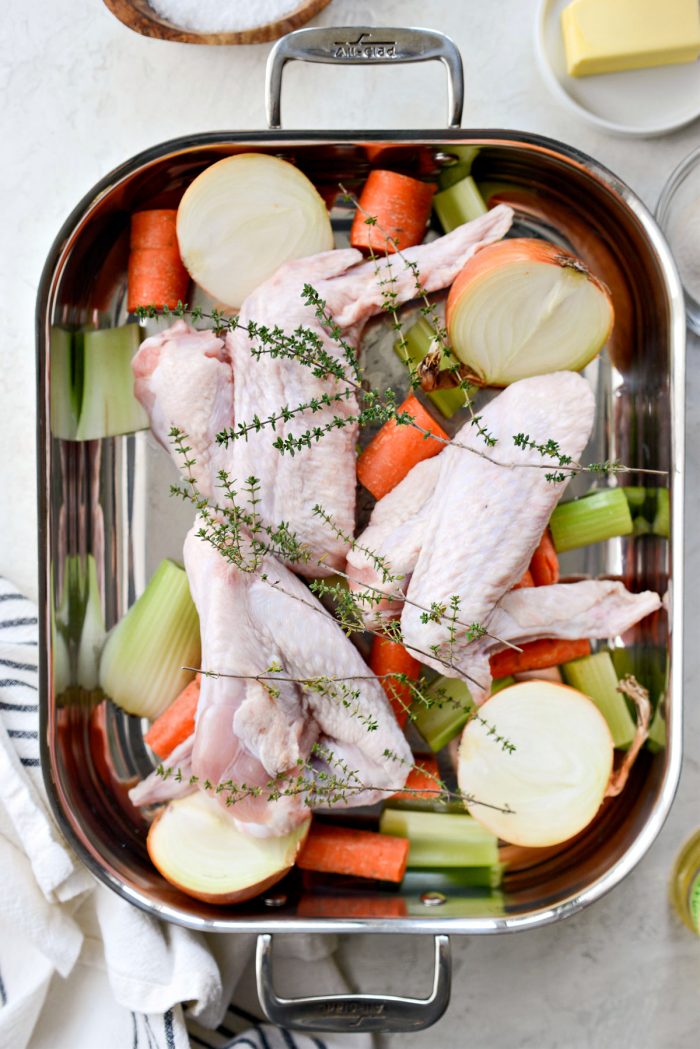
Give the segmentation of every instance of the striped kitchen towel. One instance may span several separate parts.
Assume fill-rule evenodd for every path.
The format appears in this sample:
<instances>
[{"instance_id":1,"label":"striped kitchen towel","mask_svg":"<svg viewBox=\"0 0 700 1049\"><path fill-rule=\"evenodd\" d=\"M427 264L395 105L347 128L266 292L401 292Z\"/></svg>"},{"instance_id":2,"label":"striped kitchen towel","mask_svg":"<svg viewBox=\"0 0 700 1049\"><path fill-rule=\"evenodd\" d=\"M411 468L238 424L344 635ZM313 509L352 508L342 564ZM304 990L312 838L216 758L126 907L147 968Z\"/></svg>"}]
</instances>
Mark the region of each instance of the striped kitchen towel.
<instances>
[{"instance_id":1,"label":"striped kitchen towel","mask_svg":"<svg viewBox=\"0 0 700 1049\"><path fill-rule=\"evenodd\" d=\"M176 926L161 924L94 881L63 839L48 808L40 767L38 723L37 624L36 607L0 577L0 872L0 1049L190 1049L252 1049L371 1049L370 1036L345 1036L329 1040L294 1035L261 1022L253 991L239 991L251 969L254 937L207 937ZM279 952L283 980L285 959L292 972L301 957L310 963L320 960L325 979L338 980L338 972L326 949L319 951L307 936ZM234 990L243 1003L226 1007Z\"/></svg>"}]
</instances>

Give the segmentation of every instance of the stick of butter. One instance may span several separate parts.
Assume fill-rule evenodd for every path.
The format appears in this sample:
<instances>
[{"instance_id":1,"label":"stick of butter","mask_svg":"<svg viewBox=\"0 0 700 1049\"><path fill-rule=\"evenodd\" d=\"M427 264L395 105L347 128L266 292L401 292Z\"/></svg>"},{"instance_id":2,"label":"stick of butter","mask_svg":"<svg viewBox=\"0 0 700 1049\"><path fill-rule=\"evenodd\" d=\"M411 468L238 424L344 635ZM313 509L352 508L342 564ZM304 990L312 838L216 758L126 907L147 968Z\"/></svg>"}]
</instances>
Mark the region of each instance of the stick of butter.
<instances>
[{"instance_id":1,"label":"stick of butter","mask_svg":"<svg viewBox=\"0 0 700 1049\"><path fill-rule=\"evenodd\" d=\"M700 56L700 5L697 0L573 0L562 12L561 20L567 63L567 71L572 77L621 71L644 67L692 62Z\"/></svg>"}]
</instances>

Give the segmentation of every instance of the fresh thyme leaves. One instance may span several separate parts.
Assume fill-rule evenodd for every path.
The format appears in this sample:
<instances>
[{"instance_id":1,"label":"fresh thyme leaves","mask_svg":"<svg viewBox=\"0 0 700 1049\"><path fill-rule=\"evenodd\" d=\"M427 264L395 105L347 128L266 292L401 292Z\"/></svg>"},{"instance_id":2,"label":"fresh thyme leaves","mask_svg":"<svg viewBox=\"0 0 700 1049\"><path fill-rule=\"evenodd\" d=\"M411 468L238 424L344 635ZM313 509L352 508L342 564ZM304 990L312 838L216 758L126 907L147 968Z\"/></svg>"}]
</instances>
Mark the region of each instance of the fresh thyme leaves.
<instances>
[{"instance_id":1,"label":"fresh thyme leaves","mask_svg":"<svg viewBox=\"0 0 700 1049\"><path fill-rule=\"evenodd\" d=\"M317 743L312 746L310 759L300 759L289 769L274 775L263 785L253 785L228 779L217 783L202 781L195 775L185 776L181 769L159 764L154 771L161 779L197 786L221 798L228 807L247 799L260 798L273 802L286 798L298 797L306 807L346 805L359 795L369 794L390 796L396 792L393 787L365 783L353 769L327 747ZM433 793L436 804L458 801L470 806L478 805L504 812L512 812L508 805L500 806L479 801L474 795L450 788L439 777L431 776L435 783L435 788L402 788L402 794L422 797ZM394 761L426 774L424 768L405 761L388 748L382 753L387 761Z\"/></svg>"},{"instance_id":2,"label":"fresh thyme leaves","mask_svg":"<svg viewBox=\"0 0 700 1049\"><path fill-rule=\"evenodd\" d=\"M334 610L336 621L345 634L349 636L358 633L369 633L373 636L393 641L424 662L427 657L439 662L443 670L467 681L481 692L487 687L485 682L478 681L474 678L443 651L443 645L435 645L427 650L411 644L403 637L399 621L395 619L382 621L374 626L367 627L362 612L349 591L332 583L327 583L323 580L314 580L309 589L319 597L326 595L331 596L336 603ZM289 591L278 580L274 580L265 572L260 578L268 585L289 597L300 602L318 614L325 615L325 610Z\"/></svg>"},{"instance_id":3,"label":"fresh thyme leaves","mask_svg":"<svg viewBox=\"0 0 700 1049\"><path fill-rule=\"evenodd\" d=\"M302 292L303 301L312 309L324 332L339 351L338 355L327 351L320 334L309 327L298 326L290 335L278 326L270 327L252 322L245 324L216 310L207 311L181 303L175 308L140 307L137 312L140 319L189 317L195 322L206 320L217 334L241 331L249 336L251 357L258 359L267 356L291 360L308 369L315 378L340 385L340 389L332 389L295 405L283 405L262 419L257 414L217 434L217 441L225 446L269 429L273 435L271 444L281 454L295 455L316 444L329 434L350 425L358 427L380 427L390 421L400 426L407 425L420 431L424 438L468 452L504 469L523 468L544 470L547 482L560 483L577 473L614 474L625 472L664 476L668 471L629 466L611 460L585 465L569 461L564 470L553 471L549 464L506 460L489 455L485 450L455 439L449 440L423 427L407 412L401 411L393 388L373 389L363 378L355 350L346 340L319 293L307 283ZM474 387L464 381L465 405L470 414L470 421L485 448L493 448L498 441L483 425L482 416L475 413L471 396ZM299 433L283 430L287 423L300 416L319 414L335 407L339 410L331 417ZM415 277L416 296L425 300L422 309L432 321L434 305L423 290L417 264L402 253L396 252ZM534 441L526 435L514 435L515 447L541 450L557 444L553 440ZM444 328L436 318L434 325L437 345L442 353L451 354ZM383 294L385 308L398 322L398 313L392 299L395 293L385 290ZM530 444L517 444L517 437L525 438ZM543 457L558 458L543 450ZM390 284L395 277L381 277Z\"/></svg>"},{"instance_id":4,"label":"fresh thyme leaves","mask_svg":"<svg viewBox=\"0 0 700 1049\"><path fill-rule=\"evenodd\" d=\"M221 678L259 682L273 700L279 698L281 694L278 684L287 683L298 685L308 692L338 703L352 716L365 726L368 732L376 731L378 724L376 718L364 710L360 701L360 689L349 687L348 682L377 680L375 675L371 674L340 677L323 675L312 677L289 676L283 673L283 668L278 664L273 663L267 669L266 673L245 675L191 667L182 668L215 679Z\"/></svg>"},{"instance_id":5,"label":"fresh thyme leaves","mask_svg":"<svg viewBox=\"0 0 700 1049\"><path fill-rule=\"evenodd\" d=\"M356 538L345 533L337 524L333 518L319 503L313 507L313 514L319 518L335 535L348 545L349 549L361 552L367 557L375 570L381 578L383 583L395 582L402 578L391 573L389 564L386 558L378 554L359 542Z\"/></svg>"},{"instance_id":6,"label":"fresh thyme leaves","mask_svg":"<svg viewBox=\"0 0 700 1049\"><path fill-rule=\"evenodd\" d=\"M242 487L244 506L226 471L219 471L218 480L224 499L212 505L199 491L192 471L197 462L192 458L186 435L176 427L170 433L185 476L185 486L171 486L172 494L192 502L202 521L197 536L208 542L231 564L246 573L258 572L267 584L317 612L321 611L315 604L292 593L263 569L264 558L271 556L296 565L314 563L310 551L300 543L285 521L274 527L263 522L258 512L260 481L254 477L249 477ZM337 582L322 578L311 582L310 589L318 598L329 597L333 600L336 619L346 636L367 631L367 612L388 599L413 605L429 617L422 622L447 622L448 636L446 643L431 646L429 651L408 644L402 636L399 623L382 619L372 626L372 633L404 645L418 656L430 656L440 662L443 668L465 678L480 690L484 686L460 668L455 658L455 647L458 641L474 641L488 633L480 624L466 624L458 618L460 598L455 594L441 613L434 602L429 610L413 602L399 590L393 589L389 595L383 590L368 583L355 592ZM369 560L385 586L399 582L400 578L392 574L387 560L345 533L323 507L317 504L312 512L352 549L360 550ZM337 576L351 583L353 578L341 571L336 571ZM327 567L317 558L316 563L320 569ZM511 642L502 641L508 647L518 649Z\"/></svg>"},{"instance_id":7,"label":"fresh thyme leaves","mask_svg":"<svg viewBox=\"0 0 700 1049\"><path fill-rule=\"evenodd\" d=\"M324 393L317 398L313 398L292 408L284 406L277 412L272 413L263 420L255 414L250 421L240 423L224 431L217 435L217 443L227 446L234 440L242 439L246 440L251 433L258 433L266 427L275 429L280 422L287 423L300 414L317 414L326 408L330 408L355 396L354 389L349 388L333 393ZM279 436L272 444L280 452L288 451L292 454L304 446L308 447L312 440L318 440L331 429L345 426L349 421L357 421L357 417L351 420L349 416L336 416L332 422L308 432L308 439L298 445L294 444L290 445Z\"/></svg>"},{"instance_id":8,"label":"fresh thyme leaves","mask_svg":"<svg viewBox=\"0 0 700 1049\"><path fill-rule=\"evenodd\" d=\"M290 530L287 522L270 525L263 521L258 511L260 501L260 480L252 475L242 485L243 503L227 472L221 470L217 476L218 484L224 498L213 504L200 492L193 471L197 461L190 456L191 448L187 443L187 435L175 426L169 432L185 478L184 485L171 485L171 494L193 504L201 523L197 535L211 544L231 563L246 573L259 571L265 557L269 555L297 564L308 563L311 554Z\"/></svg>"}]
</instances>

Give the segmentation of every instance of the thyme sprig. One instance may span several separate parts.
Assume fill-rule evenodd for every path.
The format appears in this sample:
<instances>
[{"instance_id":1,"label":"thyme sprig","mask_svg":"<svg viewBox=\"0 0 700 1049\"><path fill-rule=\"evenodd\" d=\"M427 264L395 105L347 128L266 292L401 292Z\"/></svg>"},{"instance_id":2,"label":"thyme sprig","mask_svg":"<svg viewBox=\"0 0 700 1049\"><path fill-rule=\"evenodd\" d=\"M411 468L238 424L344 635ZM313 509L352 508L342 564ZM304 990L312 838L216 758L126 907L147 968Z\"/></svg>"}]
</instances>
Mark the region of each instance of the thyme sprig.
<instances>
[{"instance_id":1,"label":"thyme sprig","mask_svg":"<svg viewBox=\"0 0 700 1049\"><path fill-rule=\"evenodd\" d=\"M196 461L192 458L186 435L176 426L169 432L176 452L181 461L185 484L171 486L171 493L193 503L202 523L196 535L209 543L230 563L245 573L257 572L268 585L318 613L326 614L314 604L293 593L262 569L266 557L278 558L293 564L308 564L313 561L321 568L326 569L323 559L313 559L311 552L299 541L286 522L273 526L265 523L258 512L260 481L252 475L241 487L248 503L242 506L228 474L222 470L216 475L225 500L212 504L200 493L193 471ZM454 594L443 610L435 602L427 609L398 591L391 599L410 604L427 616L422 623L448 621L448 642L430 646L428 651L411 645L402 636L399 624L392 621L378 623L369 631L377 636L397 642L423 658L430 656L440 662L444 669L463 677L480 690L484 686L458 665L455 659L455 646L459 640L471 641L488 633L482 626L461 622L458 617L460 598ZM311 582L310 589L317 597L329 597L334 601L336 618L341 628L348 636L366 631L365 617L368 605L377 605L388 596L383 590L368 583L363 585L363 592L354 593L335 582L328 582L322 578ZM387 560L345 533L323 507L317 504L313 513L342 540L369 558L384 585L399 581L401 577L392 574ZM518 646L489 634L495 640L518 651ZM353 577L338 569L335 574L351 583Z\"/></svg>"},{"instance_id":2,"label":"thyme sprig","mask_svg":"<svg viewBox=\"0 0 700 1049\"><path fill-rule=\"evenodd\" d=\"M310 285L305 285L302 296L342 350L340 359L327 351L318 333L307 327L299 327L290 335L277 326L272 328L252 322L246 324L217 310L208 311L179 302L175 308L140 307L137 312L140 319L160 317L190 318L194 321L207 320L218 334L240 330L248 334L251 340L250 354L257 359L265 355L292 360L305 367L317 378L346 384L341 390L330 392L294 406L283 405L263 419L256 415L252 419L236 424L217 435L217 442L224 445L271 428L275 434L272 445L281 454L295 455L317 443L327 434L349 425L361 427L381 426L392 420L398 427L407 425L418 430L424 438L468 452L504 469L524 468L544 470L548 482L559 483L578 473L606 475L625 473L665 476L668 471L630 466L611 460L584 465L573 461L567 464L566 471L553 471L549 464L496 459L481 448L436 434L419 424L410 413L400 410L394 389L374 390L363 380L355 351L344 339L325 302ZM296 416L308 413L315 414L335 404L350 403L355 394L360 402L358 411L334 415L332 419L298 434L278 434L278 427ZM493 447L498 441L482 426L481 415L475 415L469 397L466 404L471 414L471 422L486 447ZM535 442L535 447L548 446L549 440ZM406 264L413 270L416 265L410 258ZM443 330L438 323L436 337ZM417 287L422 287L417 277Z\"/></svg>"},{"instance_id":3,"label":"thyme sprig","mask_svg":"<svg viewBox=\"0 0 700 1049\"><path fill-rule=\"evenodd\" d=\"M398 589L388 592L366 581L360 581L342 570L335 568L333 574L345 580L351 585L356 584L363 589L354 592L354 598L363 609L367 606L376 608L382 601L387 599L394 603L406 604L419 610L422 624L433 622L438 624L449 617L452 628L461 627L465 630L464 639L470 642L486 636L515 651L521 651L520 647L491 633L479 623L468 623L457 618L460 601L459 595L452 595L449 599L449 604L433 602L427 607L410 599L404 592ZM379 576L383 584L400 583L406 577L391 573L388 560L344 532L325 509L317 503L312 512L321 519L341 541L345 542L351 550L360 552L365 555ZM322 579L313 581L310 588L319 596L329 596L343 603L345 590L341 593L337 588L337 583L327 584ZM318 567L325 567L324 560L317 560ZM458 639L455 632L453 643Z\"/></svg>"},{"instance_id":4,"label":"thyme sprig","mask_svg":"<svg viewBox=\"0 0 700 1049\"><path fill-rule=\"evenodd\" d=\"M199 787L223 800L226 806L232 806L244 800L262 798L272 803L283 798L299 797L307 808L346 804L358 795L369 793L392 796L396 788L365 783L347 763L321 744L316 743L311 746L311 759L299 758L291 768L272 775L264 785L241 783L228 779L216 783L183 773L181 768L159 764L154 771L160 778ZM502 806L482 801L470 793L452 789L441 778L433 776L435 788L402 788L402 793L423 796L427 793L433 794L436 802L444 803L458 801L470 806L478 805L504 813L513 813L509 805ZM387 748L382 754L386 759L425 773L423 767L407 762Z\"/></svg>"}]
</instances>

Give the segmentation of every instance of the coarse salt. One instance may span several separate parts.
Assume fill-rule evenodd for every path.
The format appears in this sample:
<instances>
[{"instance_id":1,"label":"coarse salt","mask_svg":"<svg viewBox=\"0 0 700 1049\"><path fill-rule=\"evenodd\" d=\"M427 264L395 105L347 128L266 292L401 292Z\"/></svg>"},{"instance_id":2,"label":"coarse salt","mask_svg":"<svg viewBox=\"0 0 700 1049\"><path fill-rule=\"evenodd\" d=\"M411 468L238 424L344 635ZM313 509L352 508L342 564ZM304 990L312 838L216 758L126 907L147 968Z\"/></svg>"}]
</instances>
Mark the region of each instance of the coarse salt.
<instances>
[{"instance_id":1,"label":"coarse salt","mask_svg":"<svg viewBox=\"0 0 700 1049\"><path fill-rule=\"evenodd\" d=\"M149 0L150 5L157 14L180 28L203 33L216 33L235 32L254 29L280 20L288 16L301 6L301 0Z\"/></svg>"}]
</instances>

